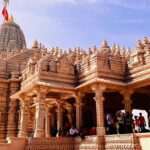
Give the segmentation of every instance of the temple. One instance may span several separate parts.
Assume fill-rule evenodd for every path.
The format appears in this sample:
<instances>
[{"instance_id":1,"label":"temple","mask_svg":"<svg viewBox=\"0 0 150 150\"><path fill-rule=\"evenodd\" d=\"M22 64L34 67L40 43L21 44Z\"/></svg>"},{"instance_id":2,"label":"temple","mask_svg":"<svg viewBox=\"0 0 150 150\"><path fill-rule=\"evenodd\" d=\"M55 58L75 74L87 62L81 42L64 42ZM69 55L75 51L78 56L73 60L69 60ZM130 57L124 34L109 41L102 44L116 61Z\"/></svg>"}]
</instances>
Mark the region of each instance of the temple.
<instances>
[{"instance_id":1,"label":"temple","mask_svg":"<svg viewBox=\"0 0 150 150\"><path fill-rule=\"evenodd\" d=\"M18 25L14 22L13 17L1 25L0 30L0 150L8 148L12 150L22 150L25 148L31 150L100 150L127 149L142 150L140 143L142 138L150 139L150 134L142 134L110 135L106 135L105 120L105 114L108 112L113 114L119 110L124 110L131 113L133 109L149 110L150 106L150 40L146 37L142 40L138 41L134 50L126 49L114 44L111 48L105 39L100 48L95 46L85 51L79 47L65 51L57 47L48 50L40 43L36 39L31 49L26 48L26 44L23 32ZM56 126L58 132L63 131L66 115L70 122L75 125L78 130L82 127L86 129L88 135L88 128L96 127L96 134L88 137L83 142L80 138L60 137L52 137L52 129Z\"/></svg>"}]
</instances>

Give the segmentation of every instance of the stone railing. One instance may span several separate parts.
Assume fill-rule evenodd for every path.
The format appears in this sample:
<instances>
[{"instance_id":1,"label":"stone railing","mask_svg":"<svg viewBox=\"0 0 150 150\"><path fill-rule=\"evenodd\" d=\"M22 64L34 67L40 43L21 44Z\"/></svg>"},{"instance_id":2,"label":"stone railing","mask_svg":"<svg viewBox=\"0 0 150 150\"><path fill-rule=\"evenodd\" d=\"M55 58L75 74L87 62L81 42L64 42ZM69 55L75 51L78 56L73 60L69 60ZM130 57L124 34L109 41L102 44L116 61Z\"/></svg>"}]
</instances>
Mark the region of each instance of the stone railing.
<instances>
[{"instance_id":1,"label":"stone railing","mask_svg":"<svg viewBox=\"0 0 150 150\"><path fill-rule=\"evenodd\" d=\"M97 138L96 136L92 136L90 137L85 137L85 140L82 141L80 137L75 138L67 137L51 138L30 138L28 141L28 143L26 147L26 150L98 150L97 147Z\"/></svg>"},{"instance_id":2,"label":"stone railing","mask_svg":"<svg viewBox=\"0 0 150 150\"><path fill-rule=\"evenodd\" d=\"M28 141L28 143L26 147L26 150L74 150L74 139L72 138L30 138Z\"/></svg>"},{"instance_id":3,"label":"stone railing","mask_svg":"<svg viewBox=\"0 0 150 150\"><path fill-rule=\"evenodd\" d=\"M138 137L137 138L136 134L125 134L123 135L111 135L105 136L105 149L108 150L118 150L116 149L120 150L122 149L125 150L142 150L141 147Z\"/></svg>"}]
</instances>

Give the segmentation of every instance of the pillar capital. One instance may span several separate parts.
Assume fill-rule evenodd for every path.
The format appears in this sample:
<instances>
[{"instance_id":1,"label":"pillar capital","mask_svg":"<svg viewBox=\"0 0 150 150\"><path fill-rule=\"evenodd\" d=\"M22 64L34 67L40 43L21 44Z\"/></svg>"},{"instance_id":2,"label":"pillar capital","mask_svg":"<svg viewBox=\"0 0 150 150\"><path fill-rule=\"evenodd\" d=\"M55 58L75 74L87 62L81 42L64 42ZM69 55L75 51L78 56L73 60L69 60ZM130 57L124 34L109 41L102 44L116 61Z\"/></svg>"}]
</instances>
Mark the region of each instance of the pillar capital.
<instances>
[{"instance_id":1,"label":"pillar capital","mask_svg":"<svg viewBox=\"0 0 150 150\"><path fill-rule=\"evenodd\" d=\"M35 88L35 93L37 94L35 95L42 94L46 95L48 92L48 88L43 86L38 86Z\"/></svg>"},{"instance_id":2,"label":"pillar capital","mask_svg":"<svg viewBox=\"0 0 150 150\"><path fill-rule=\"evenodd\" d=\"M25 94L21 94L20 96L19 94L19 98L21 102L25 102L30 100L31 98L31 97Z\"/></svg>"},{"instance_id":3,"label":"pillar capital","mask_svg":"<svg viewBox=\"0 0 150 150\"><path fill-rule=\"evenodd\" d=\"M85 104L81 102L78 102L74 105L77 107L78 107L82 108Z\"/></svg>"},{"instance_id":4,"label":"pillar capital","mask_svg":"<svg viewBox=\"0 0 150 150\"><path fill-rule=\"evenodd\" d=\"M77 92L73 94L73 96L75 99L82 98L84 97L86 93L81 92Z\"/></svg>"},{"instance_id":5,"label":"pillar capital","mask_svg":"<svg viewBox=\"0 0 150 150\"><path fill-rule=\"evenodd\" d=\"M121 95L126 96L131 96L134 92L134 90L132 89L126 89L119 91Z\"/></svg>"},{"instance_id":6,"label":"pillar capital","mask_svg":"<svg viewBox=\"0 0 150 150\"><path fill-rule=\"evenodd\" d=\"M96 94L97 93L103 93L106 89L107 88L105 84L93 84L95 85L91 85L91 87L92 91Z\"/></svg>"},{"instance_id":7,"label":"pillar capital","mask_svg":"<svg viewBox=\"0 0 150 150\"><path fill-rule=\"evenodd\" d=\"M126 112L130 112L131 114L132 110L132 106L131 108L132 102L131 96L134 92L134 90L130 89L132 90L126 89L128 90L124 90L120 91L120 93L123 97L123 99L122 103L124 104L125 110Z\"/></svg>"}]
</instances>

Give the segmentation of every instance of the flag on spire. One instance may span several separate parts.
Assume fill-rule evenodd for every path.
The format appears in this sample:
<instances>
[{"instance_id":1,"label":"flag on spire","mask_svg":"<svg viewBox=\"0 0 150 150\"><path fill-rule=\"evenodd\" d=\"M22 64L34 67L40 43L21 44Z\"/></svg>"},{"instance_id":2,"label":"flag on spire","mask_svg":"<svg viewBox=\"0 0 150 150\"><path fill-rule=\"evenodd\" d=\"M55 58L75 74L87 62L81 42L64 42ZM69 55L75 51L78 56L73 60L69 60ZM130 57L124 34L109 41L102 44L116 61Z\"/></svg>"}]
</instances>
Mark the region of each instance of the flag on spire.
<instances>
[{"instance_id":1,"label":"flag on spire","mask_svg":"<svg viewBox=\"0 0 150 150\"><path fill-rule=\"evenodd\" d=\"M2 15L3 15L5 20L8 21L9 15L7 10L6 5L5 5L2 11Z\"/></svg>"},{"instance_id":2,"label":"flag on spire","mask_svg":"<svg viewBox=\"0 0 150 150\"><path fill-rule=\"evenodd\" d=\"M3 2L6 6L9 2L9 0L3 0Z\"/></svg>"},{"instance_id":3,"label":"flag on spire","mask_svg":"<svg viewBox=\"0 0 150 150\"><path fill-rule=\"evenodd\" d=\"M8 21L9 17L8 11L7 10L7 6L9 2L9 0L3 0L4 6L3 10L2 11L2 15L3 15L5 20Z\"/></svg>"}]
</instances>

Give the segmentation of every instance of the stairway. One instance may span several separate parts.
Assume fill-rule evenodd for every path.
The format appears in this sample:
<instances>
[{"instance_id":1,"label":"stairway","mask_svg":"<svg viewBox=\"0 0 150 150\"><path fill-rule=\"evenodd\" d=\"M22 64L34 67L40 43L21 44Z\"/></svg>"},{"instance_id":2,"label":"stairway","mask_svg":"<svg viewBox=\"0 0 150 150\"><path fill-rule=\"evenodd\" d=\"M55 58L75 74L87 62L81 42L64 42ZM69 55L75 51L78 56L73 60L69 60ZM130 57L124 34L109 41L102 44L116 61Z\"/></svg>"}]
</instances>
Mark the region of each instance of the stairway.
<instances>
[{"instance_id":1,"label":"stairway","mask_svg":"<svg viewBox=\"0 0 150 150\"><path fill-rule=\"evenodd\" d=\"M80 142L75 142L74 150L98 150L97 147L97 137L95 136L86 136L84 140L80 140Z\"/></svg>"},{"instance_id":2,"label":"stairway","mask_svg":"<svg viewBox=\"0 0 150 150\"><path fill-rule=\"evenodd\" d=\"M8 142L7 141L6 139L0 139L0 144L4 144Z\"/></svg>"},{"instance_id":3,"label":"stairway","mask_svg":"<svg viewBox=\"0 0 150 150\"><path fill-rule=\"evenodd\" d=\"M121 135L109 135L105 136L105 150L142 150L140 145L139 140L137 136L133 134L123 134Z\"/></svg>"}]
</instances>

